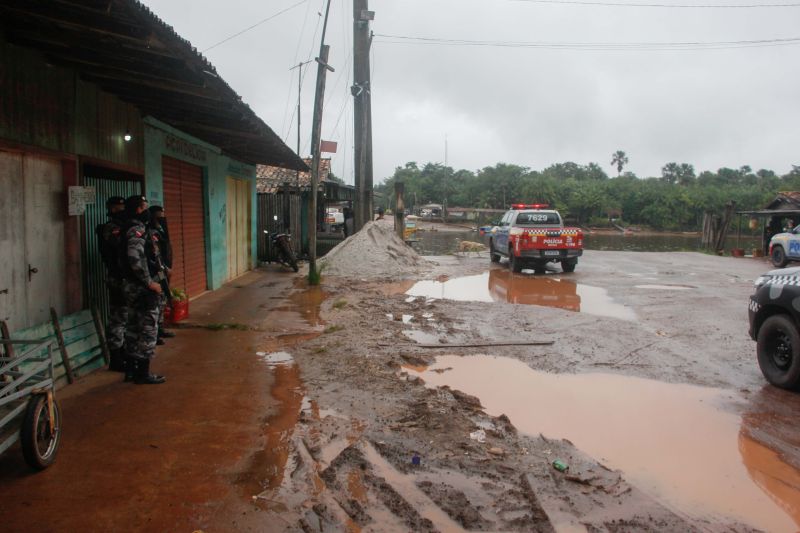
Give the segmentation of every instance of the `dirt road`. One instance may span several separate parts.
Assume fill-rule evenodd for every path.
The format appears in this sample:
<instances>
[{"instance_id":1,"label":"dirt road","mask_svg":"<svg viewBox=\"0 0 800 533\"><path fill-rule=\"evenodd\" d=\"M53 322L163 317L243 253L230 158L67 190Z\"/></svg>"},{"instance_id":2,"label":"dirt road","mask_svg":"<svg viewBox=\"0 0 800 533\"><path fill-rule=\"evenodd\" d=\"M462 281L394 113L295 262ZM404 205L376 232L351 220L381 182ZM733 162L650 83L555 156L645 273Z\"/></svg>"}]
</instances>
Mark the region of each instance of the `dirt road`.
<instances>
[{"instance_id":1,"label":"dirt road","mask_svg":"<svg viewBox=\"0 0 800 533\"><path fill-rule=\"evenodd\" d=\"M9 455L2 458L0 517L5 530L21 531L34 516L45 530L260 531L642 531L796 531L800 522L800 434L796 426L799 397L765 386L754 359L754 344L747 335L747 300L754 278L769 267L763 262L686 253L587 252L574 274L510 274L503 264L489 267L488 257L439 257L422 279L324 277L322 289L305 289L301 275L258 271L193 304L192 321L207 328L181 329L171 352L165 351L159 368L172 377L166 386L148 390L145 403L136 387L125 391L102 374L64 400L66 449L53 470L32 477ZM498 341L552 341L540 346L491 346ZM557 458L570 468L562 473L551 466Z\"/></svg>"}]
</instances>

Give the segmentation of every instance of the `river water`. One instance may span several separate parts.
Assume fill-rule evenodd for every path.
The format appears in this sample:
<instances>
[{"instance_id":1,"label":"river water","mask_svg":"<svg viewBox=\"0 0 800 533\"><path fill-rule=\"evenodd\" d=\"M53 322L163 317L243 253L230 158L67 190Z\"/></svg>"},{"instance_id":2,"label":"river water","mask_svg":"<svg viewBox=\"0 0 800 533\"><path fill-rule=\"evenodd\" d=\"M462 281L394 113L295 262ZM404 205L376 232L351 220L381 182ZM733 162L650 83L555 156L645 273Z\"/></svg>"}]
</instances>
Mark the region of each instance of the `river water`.
<instances>
[{"instance_id":1,"label":"river water","mask_svg":"<svg viewBox=\"0 0 800 533\"><path fill-rule=\"evenodd\" d=\"M625 235L620 234L585 234L584 239L584 249L593 250L658 252L681 251L703 251L700 236L695 234L684 235L678 234L652 235ZM488 236L481 237L476 231L417 231L416 236L417 242L413 243L414 248L422 255L446 255L456 251L459 241L481 242L488 245ZM737 247L744 248L748 254L754 248L760 247L760 237L742 236ZM730 235L726 242L726 250L737 246L737 240L736 235Z\"/></svg>"}]
</instances>

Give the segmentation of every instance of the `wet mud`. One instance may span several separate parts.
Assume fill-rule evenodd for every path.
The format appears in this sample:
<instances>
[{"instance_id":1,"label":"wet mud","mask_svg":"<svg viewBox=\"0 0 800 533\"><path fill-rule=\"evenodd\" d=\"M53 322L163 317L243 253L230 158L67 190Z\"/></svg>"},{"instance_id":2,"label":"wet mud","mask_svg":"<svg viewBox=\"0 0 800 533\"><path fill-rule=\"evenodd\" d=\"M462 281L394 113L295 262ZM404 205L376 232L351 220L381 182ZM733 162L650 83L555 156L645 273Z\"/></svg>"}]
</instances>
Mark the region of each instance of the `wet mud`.
<instances>
[{"instance_id":1,"label":"wet mud","mask_svg":"<svg viewBox=\"0 0 800 533\"><path fill-rule=\"evenodd\" d=\"M117 384L99 382L65 399L65 426L83 436L65 448L66 463L40 477L1 473L0 519L16 532L34 512L51 529L254 531L727 531L795 531L798 527L798 396L763 386L746 332L746 298L760 265L697 254L586 253L575 274L512 274L479 257L442 257L428 279L324 279L322 288L308 289L300 276L270 271L256 272L219 291L192 303L192 321L245 324L247 330L184 330L161 362L168 377L184 367L188 382L136 409L134 393L119 400ZM46 478L53 501L82 472L114 472L89 476L86 490L52 507L36 502ZM91 514L74 512L124 487L135 498L122 498ZM153 464L152 449L109 453L120 440L154 443L163 455ZM164 424L127 427L140 410ZM545 346L490 346L498 341L552 341ZM108 416L109 402L128 402L132 410ZM562 473L551 466L557 458L570 467ZM96 434L108 435L93 447ZM447 344L465 344L455 352Z\"/></svg>"}]
</instances>

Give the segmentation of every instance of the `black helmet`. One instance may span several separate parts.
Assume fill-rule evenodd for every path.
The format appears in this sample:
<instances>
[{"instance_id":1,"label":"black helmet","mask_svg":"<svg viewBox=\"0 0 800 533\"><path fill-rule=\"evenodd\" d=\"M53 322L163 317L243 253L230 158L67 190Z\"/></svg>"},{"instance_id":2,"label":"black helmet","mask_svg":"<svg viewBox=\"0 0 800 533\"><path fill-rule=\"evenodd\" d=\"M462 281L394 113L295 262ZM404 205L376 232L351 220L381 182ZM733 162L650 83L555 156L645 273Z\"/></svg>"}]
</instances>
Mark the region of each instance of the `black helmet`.
<instances>
[{"instance_id":1,"label":"black helmet","mask_svg":"<svg viewBox=\"0 0 800 533\"><path fill-rule=\"evenodd\" d=\"M126 202L125 198L118 196L112 196L107 199L106 203L106 207L109 211L115 206L125 206Z\"/></svg>"},{"instance_id":2,"label":"black helmet","mask_svg":"<svg viewBox=\"0 0 800 533\"><path fill-rule=\"evenodd\" d=\"M125 205L126 211L129 216L136 216L136 210L144 204L147 203L146 197L141 195L135 195L128 197L125 201Z\"/></svg>"}]
</instances>

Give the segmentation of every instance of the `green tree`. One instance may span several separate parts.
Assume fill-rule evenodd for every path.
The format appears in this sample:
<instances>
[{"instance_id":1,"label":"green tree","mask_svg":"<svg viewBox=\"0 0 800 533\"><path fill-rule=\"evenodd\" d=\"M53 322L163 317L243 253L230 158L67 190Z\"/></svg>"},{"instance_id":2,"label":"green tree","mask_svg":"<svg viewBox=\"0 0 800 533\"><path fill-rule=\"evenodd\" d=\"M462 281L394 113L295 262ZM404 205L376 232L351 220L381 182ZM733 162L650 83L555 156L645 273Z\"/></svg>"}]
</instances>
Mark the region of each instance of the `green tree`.
<instances>
[{"instance_id":1,"label":"green tree","mask_svg":"<svg viewBox=\"0 0 800 533\"><path fill-rule=\"evenodd\" d=\"M662 180L668 183L677 184L684 186L688 185L695 180L695 172L693 166L685 163L681 164L670 162L665 165L662 169Z\"/></svg>"},{"instance_id":2,"label":"green tree","mask_svg":"<svg viewBox=\"0 0 800 533\"><path fill-rule=\"evenodd\" d=\"M617 150L612 156L611 165L616 167L618 172L618 176L621 175L623 169L626 164L628 164L629 160L625 152L621 150Z\"/></svg>"}]
</instances>

